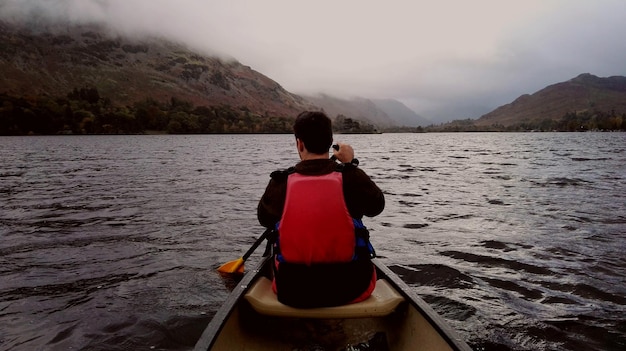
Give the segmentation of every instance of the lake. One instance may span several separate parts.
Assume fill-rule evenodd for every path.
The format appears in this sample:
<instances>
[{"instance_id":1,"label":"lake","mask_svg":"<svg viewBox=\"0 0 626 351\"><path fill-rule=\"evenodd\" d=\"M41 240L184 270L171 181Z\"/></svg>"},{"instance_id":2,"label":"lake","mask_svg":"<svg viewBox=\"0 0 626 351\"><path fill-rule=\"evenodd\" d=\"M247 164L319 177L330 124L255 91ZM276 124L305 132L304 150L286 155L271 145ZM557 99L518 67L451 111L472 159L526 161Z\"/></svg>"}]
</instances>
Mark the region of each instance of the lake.
<instances>
[{"instance_id":1,"label":"lake","mask_svg":"<svg viewBox=\"0 0 626 351\"><path fill-rule=\"evenodd\" d=\"M256 207L273 170L294 165L298 157L292 135L154 135L146 136L56 136L0 137L0 350L189 350L236 283L216 271L217 266L240 257L263 231L256 219ZM625 350L626 342L626 133L430 133L422 134L338 135L334 140L353 144L361 167L384 190L387 205L382 215L364 220L371 232L372 241L380 258L448 321L475 350ZM250 265L262 255L262 247L252 256Z\"/></svg>"}]
</instances>

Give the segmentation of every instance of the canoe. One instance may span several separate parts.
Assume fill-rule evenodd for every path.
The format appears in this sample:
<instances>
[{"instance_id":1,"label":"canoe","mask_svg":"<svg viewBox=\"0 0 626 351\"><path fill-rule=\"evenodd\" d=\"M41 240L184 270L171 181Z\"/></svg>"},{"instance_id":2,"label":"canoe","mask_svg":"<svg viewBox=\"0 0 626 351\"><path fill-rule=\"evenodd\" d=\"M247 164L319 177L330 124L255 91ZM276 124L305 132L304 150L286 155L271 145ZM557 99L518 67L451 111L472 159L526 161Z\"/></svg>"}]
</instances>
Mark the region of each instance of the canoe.
<instances>
[{"instance_id":1,"label":"canoe","mask_svg":"<svg viewBox=\"0 0 626 351\"><path fill-rule=\"evenodd\" d=\"M271 259L266 257L261 260L255 268L246 272L225 302L212 319L196 344L194 350L228 351L245 350L291 351L296 350L353 350L427 350L431 351L446 350L471 351L469 347L441 316L437 313L396 275L378 259L373 259L377 272L378 281L371 297L362 302L343 306L308 309L299 309L280 304L271 289Z\"/></svg>"}]
</instances>

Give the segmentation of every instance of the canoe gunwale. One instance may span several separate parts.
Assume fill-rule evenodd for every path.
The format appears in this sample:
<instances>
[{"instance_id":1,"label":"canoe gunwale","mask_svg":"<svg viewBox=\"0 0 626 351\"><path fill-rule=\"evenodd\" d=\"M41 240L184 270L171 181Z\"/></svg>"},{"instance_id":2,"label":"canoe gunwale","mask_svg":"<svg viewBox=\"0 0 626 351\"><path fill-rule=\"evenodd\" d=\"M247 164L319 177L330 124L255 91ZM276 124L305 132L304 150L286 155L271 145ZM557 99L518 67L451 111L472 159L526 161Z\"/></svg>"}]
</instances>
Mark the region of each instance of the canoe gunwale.
<instances>
[{"instance_id":1,"label":"canoe gunwale","mask_svg":"<svg viewBox=\"0 0 626 351\"><path fill-rule=\"evenodd\" d=\"M454 349L460 351L473 351L470 347L448 323L429 305L420 297L402 280L382 262L377 259L372 260L377 269L400 294L404 296L408 303L412 305L432 326L450 345Z\"/></svg>"},{"instance_id":2,"label":"canoe gunwale","mask_svg":"<svg viewBox=\"0 0 626 351\"><path fill-rule=\"evenodd\" d=\"M210 350L217 339L218 336L232 312L247 291L251 287L251 283L262 273L264 267L271 257L264 257L255 268L245 273L242 278L216 313L211 320L194 347L194 351L206 350Z\"/></svg>"},{"instance_id":3,"label":"canoe gunwale","mask_svg":"<svg viewBox=\"0 0 626 351\"><path fill-rule=\"evenodd\" d=\"M431 325L448 344L453 350L462 351L472 351L465 341L463 341L454 329L421 298L403 281L383 263L377 259L371 260L375 265L379 273L379 277L383 277L405 298L406 302L413 306ZM267 268L267 264L271 261L271 257L263 257L255 268L245 273L240 281L213 317L197 342L193 351L208 350L212 348L230 316L247 291L251 288L252 284Z\"/></svg>"}]
</instances>

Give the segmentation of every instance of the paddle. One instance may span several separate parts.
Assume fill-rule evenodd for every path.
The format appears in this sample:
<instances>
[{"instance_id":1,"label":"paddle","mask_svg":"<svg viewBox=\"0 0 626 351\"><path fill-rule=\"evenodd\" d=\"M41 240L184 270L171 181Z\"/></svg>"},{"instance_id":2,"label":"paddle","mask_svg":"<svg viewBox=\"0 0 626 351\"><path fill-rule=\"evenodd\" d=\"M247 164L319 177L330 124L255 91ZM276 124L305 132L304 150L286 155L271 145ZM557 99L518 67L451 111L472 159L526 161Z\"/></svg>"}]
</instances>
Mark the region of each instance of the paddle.
<instances>
[{"instance_id":1,"label":"paddle","mask_svg":"<svg viewBox=\"0 0 626 351\"><path fill-rule=\"evenodd\" d=\"M248 251L241 257L235 260L227 262L218 268L218 271L222 273L244 273L244 263L254 251L266 238L272 231L271 229L266 229L264 233L259 237Z\"/></svg>"}]
</instances>

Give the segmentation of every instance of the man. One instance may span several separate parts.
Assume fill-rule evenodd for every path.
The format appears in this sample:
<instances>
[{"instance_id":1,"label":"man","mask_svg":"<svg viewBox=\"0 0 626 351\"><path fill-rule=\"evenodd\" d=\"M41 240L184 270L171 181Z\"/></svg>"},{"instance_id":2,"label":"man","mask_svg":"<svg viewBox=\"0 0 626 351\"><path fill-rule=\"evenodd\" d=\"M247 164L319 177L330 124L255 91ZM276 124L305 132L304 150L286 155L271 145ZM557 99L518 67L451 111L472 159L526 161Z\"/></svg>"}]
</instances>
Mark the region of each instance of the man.
<instances>
[{"instance_id":1,"label":"man","mask_svg":"<svg viewBox=\"0 0 626 351\"><path fill-rule=\"evenodd\" d=\"M354 151L350 145L339 143L333 152L334 156L341 164L327 156L333 140L331 120L322 112L303 112L295 119L294 128L297 150L301 160L295 167L272 173L270 181L258 205L258 220L264 227L278 229L278 238L275 244L274 280L273 285L279 301L291 306L305 308L311 307L334 306L361 301L368 298L375 286L376 276L374 267L370 260L373 250L369 242L369 233L360 220L364 215L371 217L381 213L385 205L383 193L369 177L358 167L358 160L354 159Z\"/></svg>"}]
</instances>

